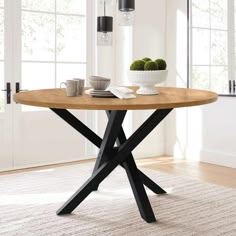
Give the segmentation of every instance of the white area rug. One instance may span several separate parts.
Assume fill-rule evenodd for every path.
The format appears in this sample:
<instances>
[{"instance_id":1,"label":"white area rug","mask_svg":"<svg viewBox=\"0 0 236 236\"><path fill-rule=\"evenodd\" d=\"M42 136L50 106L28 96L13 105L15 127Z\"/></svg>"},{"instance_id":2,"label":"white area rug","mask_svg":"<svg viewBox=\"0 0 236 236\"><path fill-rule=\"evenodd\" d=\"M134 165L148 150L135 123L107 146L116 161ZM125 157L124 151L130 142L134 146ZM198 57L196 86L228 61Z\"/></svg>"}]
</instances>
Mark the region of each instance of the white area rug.
<instances>
[{"instance_id":1,"label":"white area rug","mask_svg":"<svg viewBox=\"0 0 236 236\"><path fill-rule=\"evenodd\" d=\"M10 175L4 176L0 176L0 235L9 236L17 235L22 236L54 236L69 235L96 236L100 235L119 236L163 236L161 235L185 236L196 235L201 236L236 235L236 190L226 188L210 184L206 184L193 180L144 169L144 172L168 191L169 195L154 195L152 192L148 191L149 198L158 222L150 224L148 224L141 219L125 173L123 169L119 168L112 173L101 185L98 192L93 193L70 215L60 217L55 214L56 210L71 196L90 175L93 167L91 164L82 164L80 165Z\"/></svg>"}]
</instances>

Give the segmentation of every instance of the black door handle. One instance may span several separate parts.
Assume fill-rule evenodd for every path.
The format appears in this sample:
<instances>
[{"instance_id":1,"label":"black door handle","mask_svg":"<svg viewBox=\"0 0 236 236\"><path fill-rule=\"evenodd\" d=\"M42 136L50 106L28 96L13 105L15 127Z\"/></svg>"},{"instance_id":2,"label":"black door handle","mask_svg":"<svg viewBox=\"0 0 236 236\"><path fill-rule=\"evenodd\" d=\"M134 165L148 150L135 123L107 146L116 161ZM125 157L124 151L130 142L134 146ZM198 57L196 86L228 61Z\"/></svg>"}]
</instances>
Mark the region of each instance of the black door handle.
<instances>
[{"instance_id":1,"label":"black door handle","mask_svg":"<svg viewBox=\"0 0 236 236\"><path fill-rule=\"evenodd\" d=\"M15 86L16 90L16 94L17 93L25 91L29 91L26 89L20 89L20 83L18 82L16 82L16 88Z\"/></svg>"},{"instance_id":2,"label":"black door handle","mask_svg":"<svg viewBox=\"0 0 236 236\"><path fill-rule=\"evenodd\" d=\"M11 104L11 90L12 92L11 87L11 85L8 81L6 84L6 89L1 90L6 92L6 96L7 104Z\"/></svg>"}]
</instances>

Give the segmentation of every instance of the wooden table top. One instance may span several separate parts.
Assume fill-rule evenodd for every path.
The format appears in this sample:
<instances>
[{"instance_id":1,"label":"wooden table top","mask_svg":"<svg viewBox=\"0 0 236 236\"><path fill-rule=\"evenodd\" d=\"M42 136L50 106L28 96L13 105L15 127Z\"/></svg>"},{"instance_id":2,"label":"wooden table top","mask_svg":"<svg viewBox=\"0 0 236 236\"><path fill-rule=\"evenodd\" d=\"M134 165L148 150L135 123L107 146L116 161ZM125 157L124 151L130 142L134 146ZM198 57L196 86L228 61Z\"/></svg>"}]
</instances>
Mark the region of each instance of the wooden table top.
<instances>
[{"instance_id":1,"label":"wooden table top","mask_svg":"<svg viewBox=\"0 0 236 236\"><path fill-rule=\"evenodd\" d=\"M64 89L57 89L35 90L25 92L21 92L14 95L14 99L17 103L34 106L51 108L72 109L95 110L135 110L156 109L173 108L194 106L206 104L213 102L217 100L218 96L217 94L209 91L182 88L168 87L158 87L159 95L149 96L137 95L136 99L123 100L116 98L94 98L89 95L85 94L83 96L75 97L67 97ZM139 87L128 87L135 90Z\"/></svg>"}]
</instances>

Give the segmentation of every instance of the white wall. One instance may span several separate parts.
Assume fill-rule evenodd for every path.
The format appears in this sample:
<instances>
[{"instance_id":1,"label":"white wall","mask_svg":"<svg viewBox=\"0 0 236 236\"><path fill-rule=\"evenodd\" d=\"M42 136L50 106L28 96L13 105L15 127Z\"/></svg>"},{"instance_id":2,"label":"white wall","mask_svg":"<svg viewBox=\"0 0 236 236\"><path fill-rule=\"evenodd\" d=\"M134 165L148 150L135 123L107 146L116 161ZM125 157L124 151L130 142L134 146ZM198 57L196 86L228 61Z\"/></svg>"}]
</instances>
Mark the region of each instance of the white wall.
<instances>
[{"instance_id":1,"label":"white wall","mask_svg":"<svg viewBox=\"0 0 236 236\"><path fill-rule=\"evenodd\" d=\"M133 56L135 59L146 56L150 57L154 59L160 57L165 57L166 51L166 40L165 36L166 28L166 0L150 0L146 1L142 0L136 0L136 15L134 31L133 52Z\"/></svg>"},{"instance_id":2,"label":"white wall","mask_svg":"<svg viewBox=\"0 0 236 236\"><path fill-rule=\"evenodd\" d=\"M199 160L205 162L226 166L236 168L236 128L235 124L236 116L235 102L236 102L235 98L228 98L220 97L217 103L186 109L178 109L170 116L166 125L166 154L173 155L177 158L183 158ZM169 68L169 79L168 84L173 86L184 87L186 86L187 78L187 65L186 58L187 52L186 17L186 0L167 0L167 57Z\"/></svg>"}]
</instances>

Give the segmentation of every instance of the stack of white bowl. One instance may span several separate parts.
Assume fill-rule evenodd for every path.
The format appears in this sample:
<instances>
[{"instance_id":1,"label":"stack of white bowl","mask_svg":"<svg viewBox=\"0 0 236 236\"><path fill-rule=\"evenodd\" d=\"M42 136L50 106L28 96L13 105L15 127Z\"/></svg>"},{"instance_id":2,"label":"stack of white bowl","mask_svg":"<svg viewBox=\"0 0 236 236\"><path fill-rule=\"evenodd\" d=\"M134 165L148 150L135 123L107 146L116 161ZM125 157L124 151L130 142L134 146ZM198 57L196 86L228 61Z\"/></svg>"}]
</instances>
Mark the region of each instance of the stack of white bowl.
<instances>
[{"instance_id":1,"label":"stack of white bowl","mask_svg":"<svg viewBox=\"0 0 236 236\"><path fill-rule=\"evenodd\" d=\"M106 90L110 84L111 80L111 79L99 76L90 76L89 78L89 82L91 86L94 90Z\"/></svg>"}]
</instances>

